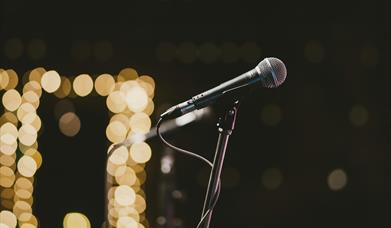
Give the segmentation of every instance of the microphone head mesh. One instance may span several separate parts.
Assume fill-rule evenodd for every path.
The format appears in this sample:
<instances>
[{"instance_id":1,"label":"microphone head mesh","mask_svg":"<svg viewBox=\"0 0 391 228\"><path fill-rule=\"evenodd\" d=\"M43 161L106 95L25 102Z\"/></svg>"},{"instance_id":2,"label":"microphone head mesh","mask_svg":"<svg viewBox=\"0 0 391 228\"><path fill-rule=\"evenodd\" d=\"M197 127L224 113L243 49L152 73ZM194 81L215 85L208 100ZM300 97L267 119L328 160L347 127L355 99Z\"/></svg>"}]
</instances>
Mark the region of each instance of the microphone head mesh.
<instances>
[{"instance_id":1,"label":"microphone head mesh","mask_svg":"<svg viewBox=\"0 0 391 228\"><path fill-rule=\"evenodd\" d=\"M260 62L256 68L257 71L261 79L261 83L264 87L271 88L275 88L282 84L285 80L287 73L287 71L285 65L282 61L277 58L271 57L267 58L266 58Z\"/></svg>"}]
</instances>

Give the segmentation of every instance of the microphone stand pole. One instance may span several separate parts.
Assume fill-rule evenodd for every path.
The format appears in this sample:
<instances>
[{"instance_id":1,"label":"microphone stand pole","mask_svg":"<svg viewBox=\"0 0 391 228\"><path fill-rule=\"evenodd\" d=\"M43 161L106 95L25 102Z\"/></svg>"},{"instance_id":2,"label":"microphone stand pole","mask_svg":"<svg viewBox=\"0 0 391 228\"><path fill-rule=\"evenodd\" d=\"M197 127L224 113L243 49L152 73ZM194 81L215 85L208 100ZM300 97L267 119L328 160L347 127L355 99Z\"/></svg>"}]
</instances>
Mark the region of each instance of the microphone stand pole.
<instances>
[{"instance_id":1,"label":"microphone stand pole","mask_svg":"<svg viewBox=\"0 0 391 228\"><path fill-rule=\"evenodd\" d=\"M201 218L202 217L206 216L203 227L205 228L209 228L213 211L213 205L215 198L216 193L219 187L222 187L217 185L219 185L222 168L223 166L224 158L230 136L234 129L238 110L239 106L239 101L236 101L226 112L224 118L219 118L218 128L219 134L217 145L214 158L212 170L211 170L205 199Z\"/></svg>"}]
</instances>

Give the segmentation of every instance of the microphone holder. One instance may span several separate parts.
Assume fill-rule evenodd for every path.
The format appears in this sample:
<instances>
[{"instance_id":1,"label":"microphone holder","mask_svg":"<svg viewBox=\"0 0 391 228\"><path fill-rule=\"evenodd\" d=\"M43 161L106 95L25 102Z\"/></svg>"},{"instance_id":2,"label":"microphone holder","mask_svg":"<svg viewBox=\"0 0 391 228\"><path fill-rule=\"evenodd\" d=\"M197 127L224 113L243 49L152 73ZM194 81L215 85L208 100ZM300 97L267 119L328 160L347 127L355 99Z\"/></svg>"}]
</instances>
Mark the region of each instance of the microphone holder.
<instances>
[{"instance_id":1,"label":"microphone holder","mask_svg":"<svg viewBox=\"0 0 391 228\"><path fill-rule=\"evenodd\" d=\"M220 117L217 125L219 134L215 153L214 157L213 166L211 170L207 189L201 217L207 216L204 220L204 225L201 227L209 228L212 216L213 210L213 205L217 191L220 186L218 186L220 182L221 173L224 161L225 154L228 144L229 138L232 133L234 129L238 110L239 106L239 101L236 101L231 107L226 110L224 118Z\"/></svg>"}]
</instances>

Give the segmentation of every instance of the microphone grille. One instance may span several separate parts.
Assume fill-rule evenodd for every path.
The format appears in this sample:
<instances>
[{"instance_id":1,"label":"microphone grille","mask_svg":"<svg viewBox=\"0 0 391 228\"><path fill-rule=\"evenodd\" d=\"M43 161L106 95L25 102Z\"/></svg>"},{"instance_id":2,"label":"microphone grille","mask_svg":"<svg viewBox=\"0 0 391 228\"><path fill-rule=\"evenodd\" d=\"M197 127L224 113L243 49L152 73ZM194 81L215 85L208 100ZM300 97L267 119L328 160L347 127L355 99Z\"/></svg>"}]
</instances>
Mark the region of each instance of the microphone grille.
<instances>
[{"instance_id":1,"label":"microphone grille","mask_svg":"<svg viewBox=\"0 0 391 228\"><path fill-rule=\"evenodd\" d=\"M264 87L271 88L275 88L281 85L285 80L287 73L287 71L285 65L280 59L272 57L268 57L270 58L266 58L258 64L257 69L258 73L259 73L261 78L261 82Z\"/></svg>"}]
</instances>

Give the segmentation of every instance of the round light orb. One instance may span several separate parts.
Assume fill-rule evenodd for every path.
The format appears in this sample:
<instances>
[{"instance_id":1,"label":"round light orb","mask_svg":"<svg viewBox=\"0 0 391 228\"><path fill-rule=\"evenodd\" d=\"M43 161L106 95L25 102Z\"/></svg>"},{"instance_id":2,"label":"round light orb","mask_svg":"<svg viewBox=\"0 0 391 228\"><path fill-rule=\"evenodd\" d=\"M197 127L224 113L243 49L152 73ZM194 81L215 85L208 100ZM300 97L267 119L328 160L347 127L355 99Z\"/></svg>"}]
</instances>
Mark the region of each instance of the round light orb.
<instances>
[{"instance_id":1,"label":"round light orb","mask_svg":"<svg viewBox=\"0 0 391 228\"><path fill-rule=\"evenodd\" d=\"M0 126L1 126L6 123L8 123L12 124L16 126L18 125L18 120L15 114L11 112L5 112L0 118Z\"/></svg>"},{"instance_id":2,"label":"round light orb","mask_svg":"<svg viewBox=\"0 0 391 228\"><path fill-rule=\"evenodd\" d=\"M145 134L150 131L151 125L151 121L149 117L146 113L140 112L141 113L136 113L130 118L129 122L132 132L137 133Z\"/></svg>"},{"instance_id":3,"label":"round light orb","mask_svg":"<svg viewBox=\"0 0 391 228\"><path fill-rule=\"evenodd\" d=\"M17 224L17 219L15 215L15 214L10 211L6 210L2 210L0 213L0 223L5 225L7 225L2 227L12 228L15 228Z\"/></svg>"},{"instance_id":4,"label":"round light orb","mask_svg":"<svg viewBox=\"0 0 391 228\"><path fill-rule=\"evenodd\" d=\"M22 98L22 103L28 103L32 104L35 109L37 109L39 106L40 102L39 98L41 98L33 91L28 91L25 93L23 93Z\"/></svg>"},{"instance_id":5,"label":"round light orb","mask_svg":"<svg viewBox=\"0 0 391 228\"><path fill-rule=\"evenodd\" d=\"M125 146L121 146L114 151L109 158L109 162L110 162L116 165L121 165L125 164L128 158L128 151L126 147Z\"/></svg>"},{"instance_id":6,"label":"round light orb","mask_svg":"<svg viewBox=\"0 0 391 228\"><path fill-rule=\"evenodd\" d=\"M119 74L118 73L117 81L120 82L124 82L129 80L133 80L137 78L138 76L138 74L136 70L132 68L126 68L122 70L121 70Z\"/></svg>"},{"instance_id":7,"label":"round light orb","mask_svg":"<svg viewBox=\"0 0 391 228\"><path fill-rule=\"evenodd\" d=\"M31 91L35 93L39 97L41 97L42 93L42 88L39 82L35 81L30 81L26 83L23 88L23 94L28 92Z\"/></svg>"},{"instance_id":8,"label":"round light orb","mask_svg":"<svg viewBox=\"0 0 391 228\"><path fill-rule=\"evenodd\" d=\"M152 153L150 146L147 143L143 142L139 142L141 143L136 143L131 146L130 149L130 155L133 160L138 163L144 163L150 160Z\"/></svg>"},{"instance_id":9,"label":"round light orb","mask_svg":"<svg viewBox=\"0 0 391 228\"><path fill-rule=\"evenodd\" d=\"M135 202L135 206L134 206L138 213L140 214L144 212L146 208L146 202L145 200L141 195L137 194L136 197Z\"/></svg>"},{"instance_id":10,"label":"round light orb","mask_svg":"<svg viewBox=\"0 0 391 228\"><path fill-rule=\"evenodd\" d=\"M127 107L128 107L130 111L135 112L141 112L147 107L148 103L148 96L146 91L140 86L133 86L127 90L125 94Z\"/></svg>"},{"instance_id":11,"label":"round light orb","mask_svg":"<svg viewBox=\"0 0 391 228\"><path fill-rule=\"evenodd\" d=\"M130 187L126 185L119 185L115 190L114 194L114 198L115 202L122 206L128 206L134 203L136 195L133 189Z\"/></svg>"},{"instance_id":12,"label":"round light orb","mask_svg":"<svg viewBox=\"0 0 391 228\"><path fill-rule=\"evenodd\" d=\"M63 224L64 228L90 228L91 226L89 221L87 217L84 215L80 213L69 213L64 217Z\"/></svg>"},{"instance_id":13,"label":"round light orb","mask_svg":"<svg viewBox=\"0 0 391 228\"><path fill-rule=\"evenodd\" d=\"M13 89L9 90L3 94L2 101L3 104L6 109L12 112L18 109L19 106L21 105L22 99L18 91L17 91Z\"/></svg>"},{"instance_id":14,"label":"round light orb","mask_svg":"<svg viewBox=\"0 0 391 228\"><path fill-rule=\"evenodd\" d=\"M328 176L327 182L329 187L332 191L337 191L341 190L346 186L347 182L347 175L345 171L341 169L336 169L332 171Z\"/></svg>"},{"instance_id":15,"label":"round light orb","mask_svg":"<svg viewBox=\"0 0 391 228\"><path fill-rule=\"evenodd\" d=\"M11 70L6 70L6 72L8 76L8 83L5 88L5 90L7 90L14 89L17 85L19 81L18 76L14 70L10 69Z\"/></svg>"},{"instance_id":16,"label":"round light orb","mask_svg":"<svg viewBox=\"0 0 391 228\"><path fill-rule=\"evenodd\" d=\"M37 165L35 161L32 157L28 156L25 155L20 158L17 165L17 168L20 174L26 177L32 177L35 173L37 169Z\"/></svg>"},{"instance_id":17,"label":"round light orb","mask_svg":"<svg viewBox=\"0 0 391 228\"><path fill-rule=\"evenodd\" d=\"M73 84L73 88L75 92L77 95L82 97L86 96L91 93L92 89L93 91L93 85L94 87L93 81L89 75L85 74L81 74L74 79Z\"/></svg>"},{"instance_id":18,"label":"round light orb","mask_svg":"<svg viewBox=\"0 0 391 228\"><path fill-rule=\"evenodd\" d=\"M16 157L15 153L11 155L7 155L2 153L0 155L0 165L5 166L6 166L10 167L14 165L16 158Z\"/></svg>"},{"instance_id":19,"label":"round light orb","mask_svg":"<svg viewBox=\"0 0 391 228\"><path fill-rule=\"evenodd\" d=\"M26 125L22 125L19 129L18 135L19 141L23 144L27 146L31 146L36 142L37 138L37 130L32 126L28 124L24 124Z\"/></svg>"},{"instance_id":20,"label":"round light orb","mask_svg":"<svg viewBox=\"0 0 391 228\"><path fill-rule=\"evenodd\" d=\"M0 90L5 89L8 85L9 81L9 77L6 71L2 69L0 69Z\"/></svg>"},{"instance_id":21,"label":"round light orb","mask_svg":"<svg viewBox=\"0 0 391 228\"><path fill-rule=\"evenodd\" d=\"M24 103L21 105L20 106L17 111L17 116L20 122L21 121L25 118L25 117L27 114L32 113L36 113L36 109L35 108L32 104L28 103Z\"/></svg>"},{"instance_id":22,"label":"round light orb","mask_svg":"<svg viewBox=\"0 0 391 228\"><path fill-rule=\"evenodd\" d=\"M65 135L69 137L73 137L73 136L77 135L80 130L81 126L81 122L78 116L73 112L67 112L60 117L59 122L59 128L61 132Z\"/></svg>"},{"instance_id":23,"label":"round light orb","mask_svg":"<svg viewBox=\"0 0 391 228\"><path fill-rule=\"evenodd\" d=\"M41 85L44 90L49 93L52 93L56 91L60 87L61 83L61 78L59 74L56 71L52 70L50 71L48 71L43 74L41 80Z\"/></svg>"},{"instance_id":24,"label":"round light orb","mask_svg":"<svg viewBox=\"0 0 391 228\"><path fill-rule=\"evenodd\" d=\"M126 185L131 186L135 184L137 177L135 172L134 171L134 170L127 166L120 166L115 172L115 178L116 182L120 185Z\"/></svg>"},{"instance_id":25,"label":"round light orb","mask_svg":"<svg viewBox=\"0 0 391 228\"><path fill-rule=\"evenodd\" d=\"M106 96L113 92L115 85L115 81L113 77L109 74L103 74L99 76L98 76L96 80L95 81L95 89L98 94L102 96Z\"/></svg>"},{"instance_id":26,"label":"round light orb","mask_svg":"<svg viewBox=\"0 0 391 228\"><path fill-rule=\"evenodd\" d=\"M125 217L120 217L117 221L117 228L138 228L138 224L132 217L124 216Z\"/></svg>"},{"instance_id":27,"label":"round light orb","mask_svg":"<svg viewBox=\"0 0 391 228\"><path fill-rule=\"evenodd\" d=\"M72 84L70 80L66 77L62 76L61 79L61 85L59 89L54 93L55 96L59 98L64 98L68 96L71 92L72 88Z\"/></svg>"},{"instance_id":28,"label":"round light orb","mask_svg":"<svg viewBox=\"0 0 391 228\"><path fill-rule=\"evenodd\" d=\"M30 82L33 81L40 83L41 83L41 80L44 73L46 73L46 71L43 67L39 67L34 69L30 72L29 76L29 80Z\"/></svg>"},{"instance_id":29,"label":"round light orb","mask_svg":"<svg viewBox=\"0 0 391 228\"><path fill-rule=\"evenodd\" d=\"M115 92L110 93L106 100L106 104L109 110L114 113L118 113L124 111L127 105L126 101L125 100L125 96L122 92L118 91L113 91Z\"/></svg>"},{"instance_id":30,"label":"round light orb","mask_svg":"<svg viewBox=\"0 0 391 228\"><path fill-rule=\"evenodd\" d=\"M118 143L123 141L124 140L125 140L127 133L127 129L125 125L119 121L114 121L110 123L109 124L106 129L106 135L109 140L114 143Z\"/></svg>"},{"instance_id":31,"label":"round light orb","mask_svg":"<svg viewBox=\"0 0 391 228\"><path fill-rule=\"evenodd\" d=\"M15 176L14 171L10 168L6 166L2 166L1 168L0 166L0 180L1 178L0 185L1 187L8 188L12 187L12 184L13 186L15 180Z\"/></svg>"}]
</instances>

